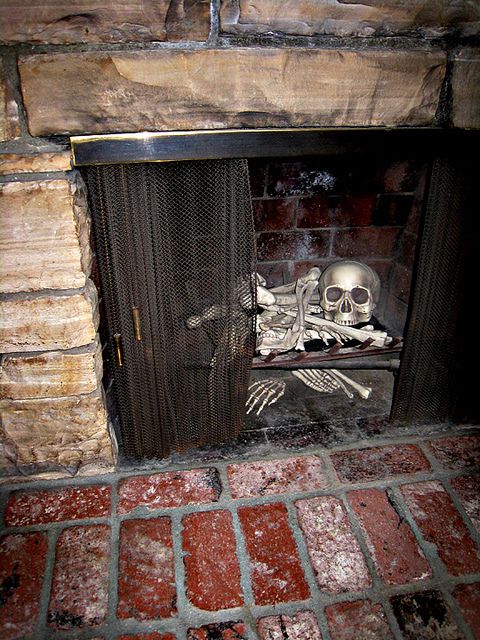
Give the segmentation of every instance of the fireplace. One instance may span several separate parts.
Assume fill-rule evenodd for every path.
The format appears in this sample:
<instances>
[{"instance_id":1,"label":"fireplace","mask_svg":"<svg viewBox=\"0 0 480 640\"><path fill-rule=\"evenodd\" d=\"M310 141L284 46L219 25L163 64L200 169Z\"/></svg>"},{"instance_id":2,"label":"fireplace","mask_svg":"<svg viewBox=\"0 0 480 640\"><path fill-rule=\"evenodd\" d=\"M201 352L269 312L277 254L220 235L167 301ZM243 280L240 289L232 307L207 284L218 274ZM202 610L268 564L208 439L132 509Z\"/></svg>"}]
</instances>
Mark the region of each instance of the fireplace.
<instances>
[{"instance_id":1,"label":"fireplace","mask_svg":"<svg viewBox=\"0 0 480 640\"><path fill-rule=\"evenodd\" d=\"M298 424L296 416L286 418L282 406L270 420L244 419L250 366L256 371L252 379L261 382L267 374L269 390L282 383L285 371L308 370L369 372L367 378L387 396L382 410L397 424L449 420L465 411L457 363L462 286L468 266L469 189L467 172L460 159L471 142L471 137L411 130L406 132L292 131L282 129L266 131L227 131L220 134L148 134L73 138L72 144L77 166L81 167L90 194L107 325L106 332L113 372L113 389L121 426L120 435L127 458L162 457L173 451L233 439L241 429ZM361 259L381 273L382 295L375 312L375 323L393 336L388 348L370 348L372 338L347 349L338 341L321 350L253 358L255 294L252 274L262 271L270 286L287 284L315 265L322 269L341 258ZM243 156L250 157L250 183L245 160L201 160L194 157ZM339 403L342 420L361 418L353 401L347 409ZM307 416L320 428L330 410L334 421L339 407ZM252 202L256 217L257 265L252 230ZM193 332L192 318L203 319ZM429 146L417 145L425 137ZM446 279L454 287L445 290Z\"/></svg>"},{"instance_id":2,"label":"fireplace","mask_svg":"<svg viewBox=\"0 0 480 640\"><path fill-rule=\"evenodd\" d=\"M285 12L274 3L231 0L172 3L147 1L139 11L110 3L107 10L88 1L79 14L77 5L29 6L16 2L0 9L0 188L0 296L0 401L1 417L0 476L90 474L116 466L116 440L111 428L113 412L108 384L109 358L105 344L105 322L99 320L98 270L89 241L91 222L85 185L79 169L82 163L78 147L72 164L70 136L101 136L96 144L104 147L105 164L137 160L248 159L257 224L269 225L279 200L286 201L275 229L258 228L259 269L270 285L282 284L315 261L322 268L339 256L338 238L349 236L339 215L351 216L348 191L310 192L282 196L265 183L263 193L257 193L255 179L265 169L311 165L328 157L338 162L365 154L390 163L418 158L427 168L422 229L418 242L404 217L414 191L402 192L382 189L363 194L367 215L375 192L374 214L398 215L410 242L403 245L408 266L397 252L400 240L396 236L391 254L357 256L375 261L385 286L379 309L392 332L404 337L389 426L427 421L475 419L475 381L465 373L469 362L476 362L477 341L471 338L473 319L460 313L467 292L476 291L473 251L466 250L478 235L472 204L464 201L466 182L475 185L466 156L469 146L475 148L479 126L479 10L470 3L429 3L420 11L398 12L397 3L351 4L334 8L331 2L285 3ZM357 239L362 235L369 249L369 225L358 225ZM137 145L123 144L123 132L137 134ZM280 238L281 255L273 252ZM412 286L407 284L414 263ZM106 147L102 136L112 135Z\"/></svg>"}]
</instances>

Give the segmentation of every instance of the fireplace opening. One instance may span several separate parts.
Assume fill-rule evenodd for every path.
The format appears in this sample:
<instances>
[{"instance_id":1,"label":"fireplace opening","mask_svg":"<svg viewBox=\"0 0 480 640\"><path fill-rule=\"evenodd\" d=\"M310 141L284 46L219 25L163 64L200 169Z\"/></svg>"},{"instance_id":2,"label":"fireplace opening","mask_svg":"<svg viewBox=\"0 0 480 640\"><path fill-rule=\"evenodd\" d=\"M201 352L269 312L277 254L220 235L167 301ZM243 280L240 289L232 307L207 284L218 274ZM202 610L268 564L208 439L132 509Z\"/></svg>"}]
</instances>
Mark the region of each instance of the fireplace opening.
<instances>
[{"instance_id":1,"label":"fireplace opening","mask_svg":"<svg viewBox=\"0 0 480 640\"><path fill-rule=\"evenodd\" d=\"M113 381L124 451L131 458L163 457L176 450L207 444L219 444L245 430L269 429L274 431L299 426L323 429L340 422L408 423L469 417L459 370L466 355L460 334L463 323L464 284L471 259L471 205L469 168L450 137L428 138L431 146L418 144L425 131L370 132L286 131L272 132L204 132L200 135L134 134L125 145L122 136L104 136L113 140L82 138L73 149L88 186L96 236L105 319L104 337L110 348L105 369ZM266 290L294 295L297 279L343 261L353 261L374 269L382 283L372 318L353 329L386 333L389 341L380 347L370 338L309 340L305 349L258 351L258 318L263 308L256 304L259 282ZM232 162L243 169L210 189L207 178L213 163L225 168L232 158L249 158ZM211 373L218 346L224 339L240 359L223 359L216 378ZM200 347L191 319L207 317L201 331L210 348ZM150 320L144 321L146 311L135 301L141 288ZM194 261L209 258L209 270L199 269ZM316 288L311 303L318 306L321 291ZM176 419L181 403L187 407L181 420ZM114 327L117 318L123 317L122 330ZM168 203L167 219L158 216ZM187 173L197 173L197 182L188 179ZM158 176L163 173L170 175L165 184ZM158 396L162 396L163 409L159 413ZM257 331L257 350L254 354L255 327Z\"/></svg>"}]
</instances>

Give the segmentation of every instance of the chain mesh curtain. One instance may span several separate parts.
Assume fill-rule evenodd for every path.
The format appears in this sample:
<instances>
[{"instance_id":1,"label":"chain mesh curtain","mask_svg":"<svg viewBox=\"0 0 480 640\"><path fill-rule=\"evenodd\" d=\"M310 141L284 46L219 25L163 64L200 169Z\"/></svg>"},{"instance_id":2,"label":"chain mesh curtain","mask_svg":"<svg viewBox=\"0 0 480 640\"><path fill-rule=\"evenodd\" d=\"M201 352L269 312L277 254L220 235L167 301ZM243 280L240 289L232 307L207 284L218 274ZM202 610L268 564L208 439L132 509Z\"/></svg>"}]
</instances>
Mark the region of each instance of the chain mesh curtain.
<instances>
[{"instance_id":1,"label":"chain mesh curtain","mask_svg":"<svg viewBox=\"0 0 480 640\"><path fill-rule=\"evenodd\" d=\"M114 382L125 455L136 459L167 456L171 451L209 443L219 443L235 436L242 429L251 360L254 348L255 298L255 239L246 160L215 160L205 161L93 166L82 170L87 185L94 224L96 244L114 373Z\"/></svg>"}]
</instances>

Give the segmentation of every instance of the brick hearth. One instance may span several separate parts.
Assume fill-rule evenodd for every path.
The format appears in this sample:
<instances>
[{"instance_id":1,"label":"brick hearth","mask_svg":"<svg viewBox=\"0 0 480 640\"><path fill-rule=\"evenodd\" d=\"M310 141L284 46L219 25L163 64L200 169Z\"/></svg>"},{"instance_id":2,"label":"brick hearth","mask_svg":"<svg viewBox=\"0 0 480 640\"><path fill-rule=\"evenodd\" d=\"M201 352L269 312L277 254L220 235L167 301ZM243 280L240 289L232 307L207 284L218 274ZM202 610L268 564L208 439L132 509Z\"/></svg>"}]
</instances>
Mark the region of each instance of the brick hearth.
<instances>
[{"instance_id":1,"label":"brick hearth","mask_svg":"<svg viewBox=\"0 0 480 640\"><path fill-rule=\"evenodd\" d=\"M0 627L6 640L25 636L32 639L78 637L94 639L181 640L235 639L288 640L416 639L423 638L465 639L480 638L478 610L480 606L480 435L466 431L446 431L436 428L427 439L414 433L401 437L377 439L328 449L311 446L286 453L272 445L229 450L230 459L213 459L207 464L190 461L158 469L127 471L88 479L6 488L1 504L5 531L0 541L0 577L2 600Z\"/></svg>"}]
</instances>

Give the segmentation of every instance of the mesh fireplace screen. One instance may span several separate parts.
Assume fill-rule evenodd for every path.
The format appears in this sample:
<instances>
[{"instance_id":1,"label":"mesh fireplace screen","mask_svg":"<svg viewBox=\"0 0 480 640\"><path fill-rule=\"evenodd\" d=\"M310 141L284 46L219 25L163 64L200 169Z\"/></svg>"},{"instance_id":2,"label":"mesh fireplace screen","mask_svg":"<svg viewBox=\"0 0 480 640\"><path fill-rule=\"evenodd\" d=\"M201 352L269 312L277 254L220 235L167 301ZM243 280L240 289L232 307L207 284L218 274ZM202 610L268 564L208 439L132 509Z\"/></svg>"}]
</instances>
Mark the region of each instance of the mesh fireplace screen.
<instances>
[{"instance_id":1,"label":"mesh fireplace screen","mask_svg":"<svg viewBox=\"0 0 480 640\"><path fill-rule=\"evenodd\" d=\"M251 360L254 348L255 300L255 240L246 160L214 160L207 161L93 166L82 169L87 185L94 224L96 244L114 373L114 383L125 455L138 459L169 455L170 451L210 443L218 443L237 434L242 429Z\"/></svg>"}]
</instances>

